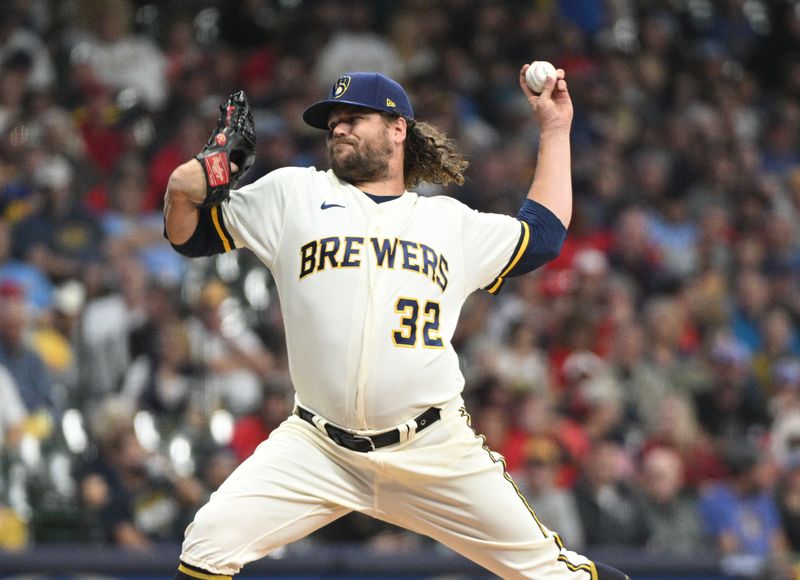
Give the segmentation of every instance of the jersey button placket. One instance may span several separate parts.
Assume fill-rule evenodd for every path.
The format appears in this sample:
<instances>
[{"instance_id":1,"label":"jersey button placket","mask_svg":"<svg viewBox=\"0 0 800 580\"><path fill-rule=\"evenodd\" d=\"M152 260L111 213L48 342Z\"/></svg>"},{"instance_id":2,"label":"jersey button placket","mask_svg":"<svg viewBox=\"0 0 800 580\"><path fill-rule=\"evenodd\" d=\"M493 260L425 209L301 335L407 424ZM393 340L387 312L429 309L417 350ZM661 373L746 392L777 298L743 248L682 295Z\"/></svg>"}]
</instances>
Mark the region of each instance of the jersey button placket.
<instances>
[{"instance_id":1,"label":"jersey button placket","mask_svg":"<svg viewBox=\"0 0 800 580\"><path fill-rule=\"evenodd\" d=\"M376 278L377 268L374 258L366 261L367 266L366 273L368 284L368 291L367 312L364 322L364 337L367 339L362 342L360 371L357 383L357 388L355 404L355 411L358 418L365 424L369 424L369 419L366 415L366 377L370 375L369 362L373 357L371 351L374 341L369 339L374 331L374 322L372 314L373 306L376 299ZM376 210L367 223L367 238L380 237L381 229Z\"/></svg>"}]
</instances>

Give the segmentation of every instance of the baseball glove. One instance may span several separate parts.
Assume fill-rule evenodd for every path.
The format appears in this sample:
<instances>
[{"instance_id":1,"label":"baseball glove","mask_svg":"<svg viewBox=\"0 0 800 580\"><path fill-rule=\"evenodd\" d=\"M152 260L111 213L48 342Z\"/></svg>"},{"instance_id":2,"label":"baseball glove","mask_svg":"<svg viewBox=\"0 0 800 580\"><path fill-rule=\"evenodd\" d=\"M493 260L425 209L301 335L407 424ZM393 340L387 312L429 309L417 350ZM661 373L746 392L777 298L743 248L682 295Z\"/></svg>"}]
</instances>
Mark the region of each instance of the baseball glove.
<instances>
[{"instance_id":1,"label":"baseball glove","mask_svg":"<svg viewBox=\"0 0 800 580\"><path fill-rule=\"evenodd\" d=\"M216 206L228 199L230 190L252 167L255 157L256 138L253 117L244 91L240 90L230 96L225 104L220 107L220 114L217 127L210 137L206 145L196 158L200 162L206 176L207 190L205 200L199 207L208 208ZM234 175L231 170L231 163L235 163L239 169Z\"/></svg>"}]
</instances>

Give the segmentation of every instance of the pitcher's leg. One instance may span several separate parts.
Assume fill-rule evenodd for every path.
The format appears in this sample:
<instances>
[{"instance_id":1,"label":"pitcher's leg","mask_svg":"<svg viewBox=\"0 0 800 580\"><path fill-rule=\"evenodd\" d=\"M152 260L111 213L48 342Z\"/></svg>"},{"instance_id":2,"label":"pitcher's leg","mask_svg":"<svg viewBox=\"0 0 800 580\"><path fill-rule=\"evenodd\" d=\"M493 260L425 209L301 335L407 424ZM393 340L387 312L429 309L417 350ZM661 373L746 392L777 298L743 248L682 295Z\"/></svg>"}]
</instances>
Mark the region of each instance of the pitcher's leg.
<instances>
[{"instance_id":1,"label":"pitcher's leg","mask_svg":"<svg viewBox=\"0 0 800 580\"><path fill-rule=\"evenodd\" d=\"M428 442L392 459L391 477L381 481L379 507L387 520L431 537L504 578L534 578L538 580L598 580L598 570L592 561L564 547L557 535L540 522L507 473L498 455L491 453L469 427L467 415L445 420L441 428L450 431L441 436L441 442L431 442L435 437L433 431L427 438ZM402 506L396 511L392 505Z\"/></svg>"},{"instance_id":2,"label":"pitcher's leg","mask_svg":"<svg viewBox=\"0 0 800 580\"><path fill-rule=\"evenodd\" d=\"M360 481L342 467L332 462L324 450L316 445L314 435L292 418L279 427L220 487L197 513L194 520L187 528L181 556L182 563L213 574L234 575L247 563L262 557L273 550L303 537L316 529L360 506L357 501L365 501L369 497L366 481Z\"/></svg>"},{"instance_id":3,"label":"pitcher's leg","mask_svg":"<svg viewBox=\"0 0 800 580\"><path fill-rule=\"evenodd\" d=\"M503 578L535 578L539 580L593 580L597 578L594 564L586 558L563 547L555 534L537 522L514 491L512 483L503 480L511 491L502 490L502 486L488 483L490 477L476 477L474 473L461 477L483 485L471 489L472 495L462 495L463 503L451 501L468 490L456 481L437 490L441 495L424 492L417 494L410 490L406 495L406 513L393 517L390 521L431 537Z\"/></svg>"}]
</instances>

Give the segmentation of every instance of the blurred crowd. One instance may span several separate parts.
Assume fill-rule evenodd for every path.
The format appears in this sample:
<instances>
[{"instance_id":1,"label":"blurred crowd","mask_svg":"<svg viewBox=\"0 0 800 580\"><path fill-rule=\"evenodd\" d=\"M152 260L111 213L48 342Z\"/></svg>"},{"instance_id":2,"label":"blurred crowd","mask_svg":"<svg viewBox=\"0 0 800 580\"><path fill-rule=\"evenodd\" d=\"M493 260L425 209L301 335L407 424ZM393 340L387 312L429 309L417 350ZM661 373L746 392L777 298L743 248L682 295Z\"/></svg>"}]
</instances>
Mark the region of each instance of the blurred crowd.
<instances>
[{"instance_id":1,"label":"blurred crowd","mask_svg":"<svg viewBox=\"0 0 800 580\"><path fill-rule=\"evenodd\" d=\"M463 188L422 185L422 195L450 195L479 210L515 214L534 175L538 133L517 81L521 65L537 58L565 69L575 108L573 131L574 218L561 257L533 274L509 281L498 298L478 292L466 303L454 341L467 381L465 395L475 428L505 458L507 469L544 522L578 550L617 544L660 554L691 555L715 545L719 552L774 560L800 551L800 7L795 0L639 0L453 0L429 1L199 0L8 0L0 27L0 549L55 542L105 542L132 547L179 541L184 527L209 494L293 409L280 312L269 272L247 251L194 260L181 259L163 238L161 204L170 171L202 149L228 93L244 88L254 108L259 145L249 181L283 165L327 167L323 135L302 124L301 112L347 70L380 70L405 83L418 117L445 129L472 162ZM359 516L350 516L311 536L309 542L364 541L387 551L424 540Z\"/></svg>"}]
</instances>

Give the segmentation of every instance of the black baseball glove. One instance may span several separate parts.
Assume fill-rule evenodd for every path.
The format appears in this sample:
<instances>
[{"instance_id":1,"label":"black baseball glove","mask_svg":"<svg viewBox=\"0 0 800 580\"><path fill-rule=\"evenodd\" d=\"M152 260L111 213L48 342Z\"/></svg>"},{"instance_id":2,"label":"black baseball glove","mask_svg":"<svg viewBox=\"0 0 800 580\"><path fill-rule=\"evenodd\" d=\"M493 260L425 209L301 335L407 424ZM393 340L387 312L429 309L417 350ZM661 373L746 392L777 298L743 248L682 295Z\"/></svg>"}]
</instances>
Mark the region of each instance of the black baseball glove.
<instances>
[{"instance_id":1,"label":"black baseball glove","mask_svg":"<svg viewBox=\"0 0 800 580\"><path fill-rule=\"evenodd\" d=\"M232 94L224 105L220 106L220 114L216 130L212 134L204 148L196 157L202 166L206 177L207 189L206 197L200 207L207 208L219 205L229 198L229 190L247 173L254 163L257 139L255 134L253 117L245 93L241 90ZM239 169L234 175L231 170L231 163L235 163Z\"/></svg>"}]
</instances>

